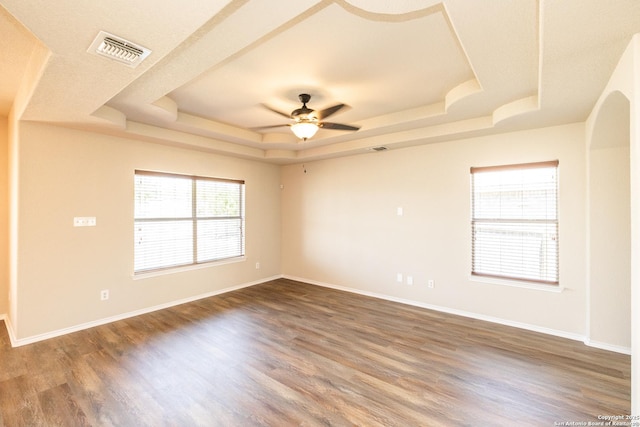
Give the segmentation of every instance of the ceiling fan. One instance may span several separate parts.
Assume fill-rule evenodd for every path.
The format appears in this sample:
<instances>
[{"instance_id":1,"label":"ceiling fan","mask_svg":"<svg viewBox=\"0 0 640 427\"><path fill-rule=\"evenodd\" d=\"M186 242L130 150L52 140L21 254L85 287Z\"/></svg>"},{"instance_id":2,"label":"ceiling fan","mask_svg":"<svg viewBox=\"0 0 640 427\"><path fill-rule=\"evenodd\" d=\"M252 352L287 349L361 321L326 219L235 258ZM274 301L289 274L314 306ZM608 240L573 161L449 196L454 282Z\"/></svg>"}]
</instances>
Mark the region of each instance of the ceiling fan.
<instances>
[{"instance_id":1,"label":"ceiling fan","mask_svg":"<svg viewBox=\"0 0 640 427\"><path fill-rule=\"evenodd\" d=\"M350 125L323 121L324 119L336 113L345 107L345 104L338 104L328 108L318 111L308 108L307 103L311 100L311 95L307 94L299 94L299 100L303 103L302 107L294 110L289 114L284 113L264 104L262 105L271 111L288 118L293 119L293 123L287 124L259 127L254 129L263 129L289 126L296 136L304 141L314 136L319 128L336 130L357 131L361 127Z\"/></svg>"}]
</instances>

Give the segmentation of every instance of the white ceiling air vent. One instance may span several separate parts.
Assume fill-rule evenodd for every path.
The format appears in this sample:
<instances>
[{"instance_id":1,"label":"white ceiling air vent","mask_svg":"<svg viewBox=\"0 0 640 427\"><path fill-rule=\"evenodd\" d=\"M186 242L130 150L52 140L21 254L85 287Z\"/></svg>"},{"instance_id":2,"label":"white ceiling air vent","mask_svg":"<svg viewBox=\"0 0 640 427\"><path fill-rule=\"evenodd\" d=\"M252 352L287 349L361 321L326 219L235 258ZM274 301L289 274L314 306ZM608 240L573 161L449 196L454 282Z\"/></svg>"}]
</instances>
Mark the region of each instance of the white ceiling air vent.
<instances>
[{"instance_id":1,"label":"white ceiling air vent","mask_svg":"<svg viewBox=\"0 0 640 427\"><path fill-rule=\"evenodd\" d=\"M87 52L106 57L126 64L131 67L137 67L151 52L151 50L106 32L101 31L90 46Z\"/></svg>"}]
</instances>

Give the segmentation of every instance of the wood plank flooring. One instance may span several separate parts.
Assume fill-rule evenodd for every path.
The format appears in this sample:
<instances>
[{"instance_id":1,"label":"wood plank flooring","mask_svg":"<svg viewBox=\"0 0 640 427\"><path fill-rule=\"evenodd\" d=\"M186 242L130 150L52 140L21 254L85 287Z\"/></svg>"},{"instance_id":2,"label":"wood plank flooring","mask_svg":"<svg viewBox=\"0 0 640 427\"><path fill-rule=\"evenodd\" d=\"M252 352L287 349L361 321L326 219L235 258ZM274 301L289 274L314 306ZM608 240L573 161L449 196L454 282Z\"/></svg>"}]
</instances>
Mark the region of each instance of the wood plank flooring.
<instances>
[{"instance_id":1,"label":"wood plank flooring","mask_svg":"<svg viewBox=\"0 0 640 427\"><path fill-rule=\"evenodd\" d=\"M0 330L0 426L457 426L552 426L556 423L598 421L598 416L630 413L630 357L587 347L582 343L282 279L22 347L11 348L3 324Z\"/></svg>"}]
</instances>

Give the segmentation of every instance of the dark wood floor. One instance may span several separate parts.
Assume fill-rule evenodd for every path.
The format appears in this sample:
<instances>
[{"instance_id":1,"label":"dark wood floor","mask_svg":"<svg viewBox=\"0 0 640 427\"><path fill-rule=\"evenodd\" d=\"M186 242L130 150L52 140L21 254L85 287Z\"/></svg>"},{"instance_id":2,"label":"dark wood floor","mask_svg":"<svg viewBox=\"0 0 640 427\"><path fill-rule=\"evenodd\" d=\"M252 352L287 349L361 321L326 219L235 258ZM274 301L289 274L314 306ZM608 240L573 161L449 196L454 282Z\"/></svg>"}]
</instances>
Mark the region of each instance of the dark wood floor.
<instances>
[{"instance_id":1,"label":"dark wood floor","mask_svg":"<svg viewBox=\"0 0 640 427\"><path fill-rule=\"evenodd\" d=\"M249 288L17 348L11 348L4 327L0 333L0 424L8 426L250 426L254 425L285 426L553 426L555 422L597 421L598 416L630 413L630 357L594 349L577 342L281 279Z\"/></svg>"}]
</instances>

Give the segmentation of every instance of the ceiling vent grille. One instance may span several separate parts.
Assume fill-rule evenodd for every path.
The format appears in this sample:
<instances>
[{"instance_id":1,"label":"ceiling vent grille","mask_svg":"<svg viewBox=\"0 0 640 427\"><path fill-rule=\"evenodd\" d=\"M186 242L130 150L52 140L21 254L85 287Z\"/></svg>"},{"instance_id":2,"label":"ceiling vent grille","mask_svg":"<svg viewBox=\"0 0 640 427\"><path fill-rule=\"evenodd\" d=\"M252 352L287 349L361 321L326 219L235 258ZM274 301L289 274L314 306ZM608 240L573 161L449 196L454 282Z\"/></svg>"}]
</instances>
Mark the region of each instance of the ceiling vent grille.
<instances>
[{"instance_id":1,"label":"ceiling vent grille","mask_svg":"<svg viewBox=\"0 0 640 427\"><path fill-rule=\"evenodd\" d=\"M88 49L88 52L109 58L125 64L131 67L135 67L141 63L151 52L150 50L141 46L108 33L101 31Z\"/></svg>"}]
</instances>

